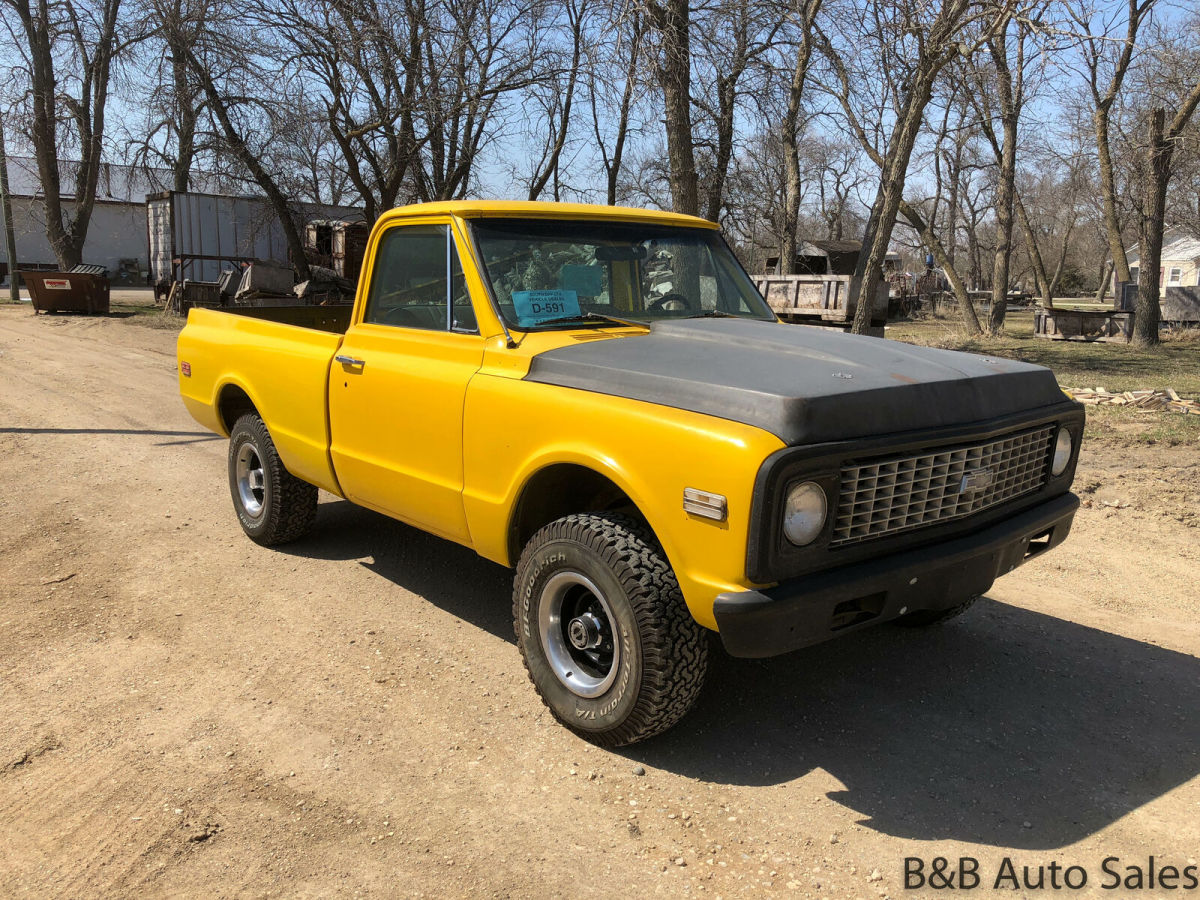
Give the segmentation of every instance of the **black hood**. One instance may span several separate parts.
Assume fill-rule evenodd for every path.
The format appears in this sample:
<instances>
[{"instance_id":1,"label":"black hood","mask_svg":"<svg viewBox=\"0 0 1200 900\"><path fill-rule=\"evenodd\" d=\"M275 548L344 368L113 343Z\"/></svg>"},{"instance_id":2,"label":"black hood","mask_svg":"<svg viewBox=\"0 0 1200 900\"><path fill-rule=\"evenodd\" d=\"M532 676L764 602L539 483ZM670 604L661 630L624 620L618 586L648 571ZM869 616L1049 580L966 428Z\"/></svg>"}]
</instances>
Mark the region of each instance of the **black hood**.
<instances>
[{"instance_id":1,"label":"black hood","mask_svg":"<svg viewBox=\"0 0 1200 900\"><path fill-rule=\"evenodd\" d=\"M656 322L647 335L585 340L534 357L527 380L618 396L711 415L751 425L773 433L788 445L809 444L969 423L1062 403L1065 399L1050 369L1006 359L922 347L819 328L731 318L713 318Z\"/></svg>"}]
</instances>

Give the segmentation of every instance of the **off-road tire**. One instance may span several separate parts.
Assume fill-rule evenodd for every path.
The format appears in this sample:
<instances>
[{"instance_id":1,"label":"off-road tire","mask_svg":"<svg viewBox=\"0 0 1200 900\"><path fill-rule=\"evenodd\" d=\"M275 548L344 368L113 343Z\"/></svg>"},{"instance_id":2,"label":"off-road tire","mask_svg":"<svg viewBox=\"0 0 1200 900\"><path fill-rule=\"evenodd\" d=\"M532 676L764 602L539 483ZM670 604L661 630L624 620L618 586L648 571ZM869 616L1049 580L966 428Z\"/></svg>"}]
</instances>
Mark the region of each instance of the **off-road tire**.
<instances>
[{"instance_id":1,"label":"off-road tire","mask_svg":"<svg viewBox=\"0 0 1200 900\"><path fill-rule=\"evenodd\" d=\"M918 610L901 616L894 620L895 624L905 627L927 627L939 625L959 616L969 609L980 597L973 596L963 602L949 608L938 610Z\"/></svg>"},{"instance_id":2,"label":"off-road tire","mask_svg":"<svg viewBox=\"0 0 1200 900\"><path fill-rule=\"evenodd\" d=\"M230 435L228 458L229 480L233 504L241 527L248 537L264 546L275 546L299 539L311 531L316 519L318 499L316 487L295 477L285 469L265 424L257 414L247 413L236 421ZM240 492L237 465L239 455L246 446L251 446L261 465L263 480L261 510L257 516L247 509Z\"/></svg>"},{"instance_id":3,"label":"off-road tire","mask_svg":"<svg viewBox=\"0 0 1200 900\"><path fill-rule=\"evenodd\" d=\"M575 514L553 521L532 536L521 555L514 581L513 613L516 636L529 677L552 714L569 729L598 746L611 747L633 744L669 729L691 709L702 688L707 667L708 642L705 629L695 622L686 606L674 574L649 530L634 518L613 514ZM543 590L551 578L561 573L580 573L600 588L615 620L622 648L613 684L597 697L580 697L560 680L547 656L539 624L540 604L548 602Z\"/></svg>"}]
</instances>

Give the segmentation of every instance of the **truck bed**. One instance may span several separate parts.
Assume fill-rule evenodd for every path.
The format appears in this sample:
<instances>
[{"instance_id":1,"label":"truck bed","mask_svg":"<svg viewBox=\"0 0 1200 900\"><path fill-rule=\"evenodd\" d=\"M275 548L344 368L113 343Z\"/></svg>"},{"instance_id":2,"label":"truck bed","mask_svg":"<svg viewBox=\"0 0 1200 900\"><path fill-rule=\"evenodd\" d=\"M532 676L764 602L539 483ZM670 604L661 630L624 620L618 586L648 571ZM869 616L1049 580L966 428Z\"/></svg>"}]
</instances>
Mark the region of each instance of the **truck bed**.
<instances>
[{"instance_id":1,"label":"truck bed","mask_svg":"<svg viewBox=\"0 0 1200 900\"><path fill-rule=\"evenodd\" d=\"M225 310L193 308L178 342L179 361L189 364L180 381L182 398L195 418L214 430L228 435L238 406L236 397L243 394L271 425L271 435L289 472L334 494L339 492L329 455L330 438L327 413L327 394L331 363L340 346L350 318L351 306L307 307L245 307Z\"/></svg>"},{"instance_id":2,"label":"truck bed","mask_svg":"<svg viewBox=\"0 0 1200 900\"><path fill-rule=\"evenodd\" d=\"M217 311L272 322L323 331L336 334L344 334L349 326L353 308L352 304L323 306L297 305L246 306L224 307Z\"/></svg>"},{"instance_id":3,"label":"truck bed","mask_svg":"<svg viewBox=\"0 0 1200 900\"><path fill-rule=\"evenodd\" d=\"M856 304L849 301L850 276L830 275L754 275L755 286L776 313L786 321L831 324L847 324L854 320ZM880 283L872 308L871 323L883 323L887 318L888 284Z\"/></svg>"}]
</instances>

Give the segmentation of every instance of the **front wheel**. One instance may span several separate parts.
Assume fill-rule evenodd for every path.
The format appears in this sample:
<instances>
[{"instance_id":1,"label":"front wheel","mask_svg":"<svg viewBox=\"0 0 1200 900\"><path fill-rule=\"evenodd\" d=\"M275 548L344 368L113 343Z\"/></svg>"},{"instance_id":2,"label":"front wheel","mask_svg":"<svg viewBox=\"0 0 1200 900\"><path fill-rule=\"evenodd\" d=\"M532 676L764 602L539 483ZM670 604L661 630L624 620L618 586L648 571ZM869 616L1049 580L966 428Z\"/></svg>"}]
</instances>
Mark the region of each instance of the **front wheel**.
<instances>
[{"instance_id":1,"label":"front wheel","mask_svg":"<svg viewBox=\"0 0 1200 900\"><path fill-rule=\"evenodd\" d=\"M703 628L691 618L672 570L648 530L635 520L613 514L570 515L549 524L533 536L521 555L514 584L514 623L518 644L534 686L554 716L574 732L598 745L612 747L634 743L669 729L692 707L702 687L707 666L707 643Z\"/></svg>"},{"instance_id":2,"label":"front wheel","mask_svg":"<svg viewBox=\"0 0 1200 900\"><path fill-rule=\"evenodd\" d=\"M228 455L229 482L234 507L243 530L254 541L265 546L280 545L297 539L308 533L315 523L318 500L316 487L295 477L284 467L265 424L257 414L249 413L238 418L231 432Z\"/></svg>"}]
</instances>

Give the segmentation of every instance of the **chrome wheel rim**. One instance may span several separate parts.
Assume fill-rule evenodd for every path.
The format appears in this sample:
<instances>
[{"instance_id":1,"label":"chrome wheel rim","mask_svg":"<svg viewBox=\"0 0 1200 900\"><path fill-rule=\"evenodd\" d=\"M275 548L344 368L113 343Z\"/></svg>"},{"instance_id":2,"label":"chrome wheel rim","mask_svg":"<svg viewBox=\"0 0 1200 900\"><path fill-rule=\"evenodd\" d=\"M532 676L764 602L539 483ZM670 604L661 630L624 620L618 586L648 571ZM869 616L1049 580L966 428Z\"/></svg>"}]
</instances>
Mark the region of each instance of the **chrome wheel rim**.
<instances>
[{"instance_id":1,"label":"chrome wheel rim","mask_svg":"<svg viewBox=\"0 0 1200 900\"><path fill-rule=\"evenodd\" d=\"M239 498L243 509L252 518L260 518L263 512L267 492L264 468L256 447L251 443L246 443L240 447L235 463L235 476Z\"/></svg>"},{"instance_id":2,"label":"chrome wheel rim","mask_svg":"<svg viewBox=\"0 0 1200 900\"><path fill-rule=\"evenodd\" d=\"M606 599L594 582L578 572L568 571L554 574L543 587L539 602L539 632L543 650L555 677L572 693L585 698L594 698L606 692L615 681L620 661L620 649L614 616Z\"/></svg>"}]
</instances>

